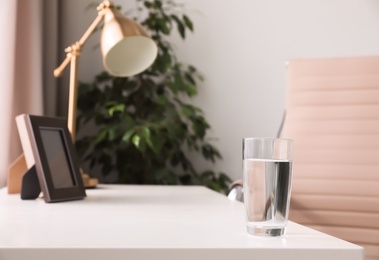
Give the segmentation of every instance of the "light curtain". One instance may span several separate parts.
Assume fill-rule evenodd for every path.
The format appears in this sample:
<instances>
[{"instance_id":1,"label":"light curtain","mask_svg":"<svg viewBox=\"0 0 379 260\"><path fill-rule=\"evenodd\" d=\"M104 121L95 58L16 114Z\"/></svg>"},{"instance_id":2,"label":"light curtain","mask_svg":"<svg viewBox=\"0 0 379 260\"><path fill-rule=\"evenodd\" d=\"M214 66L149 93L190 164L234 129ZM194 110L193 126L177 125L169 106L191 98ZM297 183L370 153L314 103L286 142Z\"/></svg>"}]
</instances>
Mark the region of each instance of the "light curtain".
<instances>
[{"instance_id":1,"label":"light curtain","mask_svg":"<svg viewBox=\"0 0 379 260\"><path fill-rule=\"evenodd\" d=\"M0 104L0 136L3 141L0 147L0 187L5 186L6 176L6 170L11 157L9 153L11 130L11 114L9 113L11 106L11 99L13 95L13 90L14 80L13 76L14 66L14 59L16 31L16 22L15 15L17 6L15 1L5 1L0 9L0 28L3 33L3 39L0 45L0 77L2 80L3 86L1 87Z\"/></svg>"},{"instance_id":2,"label":"light curtain","mask_svg":"<svg viewBox=\"0 0 379 260\"><path fill-rule=\"evenodd\" d=\"M8 167L22 152L15 120L15 116L19 114L25 113L37 115L50 114L54 114L55 93L54 80L52 80L52 69L48 68L54 66L52 58L46 58L45 52L51 54L56 48L56 38L51 34L52 30L51 25L46 19L46 13L52 14L46 11L47 5L55 9L54 1L32 0L13 0L11 1L4 1L0 10L0 29L2 33L2 39L0 45L0 79L2 80L0 100L0 123L1 121L0 134L1 141L0 150L0 187L5 186ZM46 76L47 70L50 70L51 77ZM52 39L52 44L43 44ZM44 91L48 84L49 91ZM44 103L48 104L44 107Z\"/></svg>"}]
</instances>

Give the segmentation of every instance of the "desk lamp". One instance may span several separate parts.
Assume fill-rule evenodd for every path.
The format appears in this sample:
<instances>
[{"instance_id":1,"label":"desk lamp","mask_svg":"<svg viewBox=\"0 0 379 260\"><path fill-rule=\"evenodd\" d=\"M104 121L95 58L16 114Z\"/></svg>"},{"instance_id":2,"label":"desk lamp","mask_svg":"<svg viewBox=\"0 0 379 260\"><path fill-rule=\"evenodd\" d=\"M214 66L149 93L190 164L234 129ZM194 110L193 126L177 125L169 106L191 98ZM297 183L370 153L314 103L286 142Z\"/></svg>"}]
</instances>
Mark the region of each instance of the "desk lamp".
<instances>
[{"instance_id":1,"label":"desk lamp","mask_svg":"<svg viewBox=\"0 0 379 260\"><path fill-rule=\"evenodd\" d=\"M100 40L103 59L103 64L108 73L114 76L127 77L135 75L147 69L154 61L157 55L158 50L157 46L140 25L134 21L124 17L119 13L111 2L106 0L97 7L98 15L81 38L80 40L65 49L66 57L59 67L54 70L54 76L59 77L70 62L69 104L68 107L68 128L71 134L73 142L75 142L76 112L77 96L77 60L84 44L99 24L104 18L104 23ZM85 174L83 177L85 186L94 186L98 183L96 179L90 179Z\"/></svg>"},{"instance_id":2,"label":"desk lamp","mask_svg":"<svg viewBox=\"0 0 379 260\"><path fill-rule=\"evenodd\" d=\"M103 64L108 73L114 76L123 77L127 77L135 75L147 69L154 61L158 52L157 46L140 25L134 21L124 17L119 13L110 1L105 0L97 7L98 15L80 39L80 40L65 49L66 57L59 67L54 70L54 76L59 77L70 62L69 104L68 105L68 127L73 141L75 143L77 91L77 66L78 58L85 43L104 18L104 22L100 40L103 59ZM9 168L8 173L8 193L19 193L21 189L21 180L28 167L24 154L21 154ZM88 174L82 173L83 181L85 187L94 187L97 183L97 179L93 178L89 178Z\"/></svg>"}]
</instances>

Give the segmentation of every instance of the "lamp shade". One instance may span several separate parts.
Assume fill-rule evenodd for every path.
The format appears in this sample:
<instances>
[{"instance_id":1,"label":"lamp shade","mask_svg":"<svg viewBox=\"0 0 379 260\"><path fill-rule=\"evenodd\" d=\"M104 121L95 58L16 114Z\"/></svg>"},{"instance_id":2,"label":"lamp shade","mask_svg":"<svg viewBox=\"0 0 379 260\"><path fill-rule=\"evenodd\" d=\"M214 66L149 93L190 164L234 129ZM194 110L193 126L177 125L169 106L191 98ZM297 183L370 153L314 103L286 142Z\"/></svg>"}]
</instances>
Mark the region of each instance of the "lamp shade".
<instances>
[{"instance_id":1,"label":"lamp shade","mask_svg":"<svg viewBox=\"0 0 379 260\"><path fill-rule=\"evenodd\" d=\"M101 47L103 58L104 67L112 76L126 77L135 75L143 71L152 65L157 55L158 49L155 43L138 23L123 16L116 10L112 8L106 10L104 18L104 24L101 35Z\"/></svg>"}]
</instances>

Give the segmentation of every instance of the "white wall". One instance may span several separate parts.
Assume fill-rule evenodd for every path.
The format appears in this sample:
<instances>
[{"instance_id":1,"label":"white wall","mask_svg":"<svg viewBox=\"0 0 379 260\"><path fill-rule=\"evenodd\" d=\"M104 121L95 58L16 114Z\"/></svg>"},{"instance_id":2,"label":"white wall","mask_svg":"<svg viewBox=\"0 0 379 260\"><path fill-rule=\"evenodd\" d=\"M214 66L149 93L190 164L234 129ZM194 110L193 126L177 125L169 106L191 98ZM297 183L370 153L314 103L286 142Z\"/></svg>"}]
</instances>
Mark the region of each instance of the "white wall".
<instances>
[{"instance_id":1,"label":"white wall","mask_svg":"<svg viewBox=\"0 0 379 260\"><path fill-rule=\"evenodd\" d=\"M288 0L284 1L270 0L261 1L255 0L182 0L187 6L189 16L193 19L196 33L188 36L186 41L181 41L177 36L173 37L178 55L182 61L195 65L205 75L205 81L200 86L199 95L193 102L203 109L212 127L209 136L210 140L222 153L224 160L211 167L229 174L233 179L241 177L241 141L243 137L264 136L275 136L279 127L284 107L285 97L285 61L292 58L370 55L379 55L379 1L375 0ZM63 42L67 45L79 38L96 14L95 11L84 12L85 7L93 0L80 1L66 0L62 2L63 19L67 22L62 31ZM100 53L92 49L98 38L91 40L80 59L79 79L89 81L98 72L102 70ZM119 0L114 2L124 5L124 1ZM199 166L205 167L200 159Z\"/></svg>"}]
</instances>

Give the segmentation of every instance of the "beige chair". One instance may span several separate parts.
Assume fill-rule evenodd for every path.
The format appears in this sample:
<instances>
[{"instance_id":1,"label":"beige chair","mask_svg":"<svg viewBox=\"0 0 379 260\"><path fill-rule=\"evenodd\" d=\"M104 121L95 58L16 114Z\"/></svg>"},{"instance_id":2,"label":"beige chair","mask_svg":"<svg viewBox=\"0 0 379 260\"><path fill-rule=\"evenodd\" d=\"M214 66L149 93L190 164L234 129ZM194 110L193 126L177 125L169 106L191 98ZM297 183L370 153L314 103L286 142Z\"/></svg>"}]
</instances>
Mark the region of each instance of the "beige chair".
<instances>
[{"instance_id":1,"label":"beige chair","mask_svg":"<svg viewBox=\"0 0 379 260\"><path fill-rule=\"evenodd\" d=\"M282 136L295 140L293 172L293 183L290 218L294 221L365 247L367 260L379 259L379 56L374 57L361 57L318 59L305 59L291 60L288 65L286 115Z\"/></svg>"}]
</instances>

